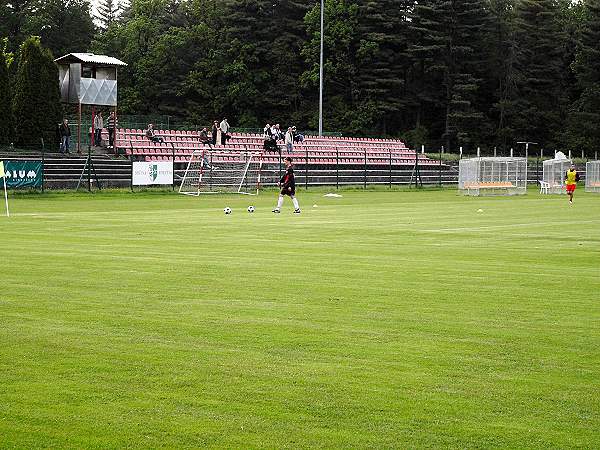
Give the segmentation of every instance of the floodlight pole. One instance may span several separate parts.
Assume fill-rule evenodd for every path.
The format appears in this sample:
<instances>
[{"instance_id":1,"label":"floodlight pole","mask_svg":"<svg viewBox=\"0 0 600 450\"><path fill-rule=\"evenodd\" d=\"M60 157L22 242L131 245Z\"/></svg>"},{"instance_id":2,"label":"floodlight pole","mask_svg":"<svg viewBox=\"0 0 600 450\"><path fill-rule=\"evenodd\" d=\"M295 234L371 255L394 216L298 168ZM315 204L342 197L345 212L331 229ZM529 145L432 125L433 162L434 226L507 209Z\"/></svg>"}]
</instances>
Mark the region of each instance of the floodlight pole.
<instances>
[{"instance_id":1,"label":"floodlight pole","mask_svg":"<svg viewBox=\"0 0 600 450\"><path fill-rule=\"evenodd\" d=\"M322 137L323 133L323 89L324 83L323 79L324 67L324 0L321 0L320 34L320 73L319 108L319 137Z\"/></svg>"},{"instance_id":2,"label":"floodlight pole","mask_svg":"<svg viewBox=\"0 0 600 450\"><path fill-rule=\"evenodd\" d=\"M525 157L528 158L529 150L529 145L538 145L538 143L537 142L525 141L518 141L517 144L524 144L525 146Z\"/></svg>"}]
</instances>

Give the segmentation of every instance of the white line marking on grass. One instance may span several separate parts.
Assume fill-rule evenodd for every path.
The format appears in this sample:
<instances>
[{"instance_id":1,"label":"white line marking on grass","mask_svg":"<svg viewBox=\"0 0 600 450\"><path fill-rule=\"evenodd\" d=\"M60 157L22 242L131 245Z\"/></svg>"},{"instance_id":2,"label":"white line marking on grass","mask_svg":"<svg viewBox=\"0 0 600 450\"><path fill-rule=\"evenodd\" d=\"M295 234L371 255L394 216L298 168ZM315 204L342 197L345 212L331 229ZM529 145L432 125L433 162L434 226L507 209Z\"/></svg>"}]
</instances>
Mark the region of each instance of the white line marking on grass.
<instances>
[{"instance_id":1,"label":"white line marking on grass","mask_svg":"<svg viewBox=\"0 0 600 450\"><path fill-rule=\"evenodd\" d=\"M420 231L433 233L440 232L469 231L476 231L500 229L511 228L527 227L550 226L559 226L564 227L565 221L559 222L546 222L538 223L534 222L500 225L494 225L474 227L460 227L452 228L430 229L422 230ZM600 223L600 220L591 220L587 221L570 221L569 224L581 224Z\"/></svg>"}]
</instances>

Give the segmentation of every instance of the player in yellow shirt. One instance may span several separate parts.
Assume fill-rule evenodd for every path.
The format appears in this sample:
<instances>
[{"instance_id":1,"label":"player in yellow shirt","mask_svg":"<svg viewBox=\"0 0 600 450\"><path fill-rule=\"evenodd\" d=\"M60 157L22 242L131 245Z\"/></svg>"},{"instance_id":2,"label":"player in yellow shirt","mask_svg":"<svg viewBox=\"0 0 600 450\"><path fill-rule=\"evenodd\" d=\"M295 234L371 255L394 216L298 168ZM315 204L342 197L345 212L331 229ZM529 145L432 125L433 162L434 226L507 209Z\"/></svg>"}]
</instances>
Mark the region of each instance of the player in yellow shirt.
<instances>
[{"instance_id":1,"label":"player in yellow shirt","mask_svg":"<svg viewBox=\"0 0 600 450\"><path fill-rule=\"evenodd\" d=\"M578 182L580 178L578 173L575 168L575 164L572 164L567 172L566 171L565 178L566 190L569 197L569 203L572 204L573 202L573 195L576 188Z\"/></svg>"}]
</instances>

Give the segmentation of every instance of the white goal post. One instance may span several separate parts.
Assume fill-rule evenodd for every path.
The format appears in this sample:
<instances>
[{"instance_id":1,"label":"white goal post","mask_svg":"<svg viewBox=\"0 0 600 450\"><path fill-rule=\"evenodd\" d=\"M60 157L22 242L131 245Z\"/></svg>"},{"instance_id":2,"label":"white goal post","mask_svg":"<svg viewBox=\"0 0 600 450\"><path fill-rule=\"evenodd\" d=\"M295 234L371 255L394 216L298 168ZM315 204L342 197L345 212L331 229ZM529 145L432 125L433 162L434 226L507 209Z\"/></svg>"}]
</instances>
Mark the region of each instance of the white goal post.
<instances>
[{"instance_id":1,"label":"white goal post","mask_svg":"<svg viewBox=\"0 0 600 450\"><path fill-rule=\"evenodd\" d=\"M202 150L196 150L190 155L179 190L181 194L197 196L203 193L234 193L250 195L257 195L260 189L262 162L262 152L245 152Z\"/></svg>"},{"instance_id":2,"label":"white goal post","mask_svg":"<svg viewBox=\"0 0 600 450\"><path fill-rule=\"evenodd\" d=\"M565 194L566 192L565 178L566 172L572 163L569 159L560 158L558 159L547 160L543 162L543 176L541 184L542 188L542 193L551 194Z\"/></svg>"},{"instance_id":3,"label":"white goal post","mask_svg":"<svg viewBox=\"0 0 600 450\"><path fill-rule=\"evenodd\" d=\"M505 157L479 157L470 159L462 159L459 163L459 190L462 194L475 196L486 195L522 195L526 193L527 185L527 161L525 158Z\"/></svg>"},{"instance_id":4,"label":"white goal post","mask_svg":"<svg viewBox=\"0 0 600 450\"><path fill-rule=\"evenodd\" d=\"M591 192L600 193L600 161L590 161L586 163L586 167L585 192Z\"/></svg>"}]
</instances>

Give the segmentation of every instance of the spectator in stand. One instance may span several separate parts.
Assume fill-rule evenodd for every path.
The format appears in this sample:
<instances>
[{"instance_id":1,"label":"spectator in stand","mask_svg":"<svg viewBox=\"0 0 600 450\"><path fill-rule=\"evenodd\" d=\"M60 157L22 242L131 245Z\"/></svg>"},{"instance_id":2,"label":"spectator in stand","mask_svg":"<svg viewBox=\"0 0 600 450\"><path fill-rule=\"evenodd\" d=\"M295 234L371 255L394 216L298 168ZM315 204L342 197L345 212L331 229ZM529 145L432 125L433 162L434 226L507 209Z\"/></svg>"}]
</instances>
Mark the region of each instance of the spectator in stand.
<instances>
[{"instance_id":1,"label":"spectator in stand","mask_svg":"<svg viewBox=\"0 0 600 450\"><path fill-rule=\"evenodd\" d=\"M227 141L228 140L230 136L228 134L230 127L226 118L224 118L220 124L221 136L221 145L226 145Z\"/></svg>"},{"instance_id":2,"label":"spectator in stand","mask_svg":"<svg viewBox=\"0 0 600 450\"><path fill-rule=\"evenodd\" d=\"M64 119L62 123L59 128L60 138L61 136L60 151L61 153L68 154L70 153L70 142L71 132L69 124L67 119Z\"/></svg>"},{"instance_id":3,"label":"spectator in stand","mask_svg":"<svg viewBox=\"0 0 600 450\"><path fill-rule=\"evenodd\" d=\"M98 113L94 118L94 145L98 147L101 146L102 134L102 132L104 128L104 124L102 114L102 112L98 112Z\"/></svg>"},{"instance_id":4,"label":"spectator in stand","mask_svg":"<svg viewBox=\"0 0 600 450\"><path fill-rule=\"evenodd\" d=\"M264 147L265 151L278 151L278 149L276 141L273 135L273 129L275 129L268 124L267 124L264 129L263 140L264 138Z\"/></svg>"},{"instance_id":5,"label":"spectator in stand","mask_svg":"<svg viewBox=\"0 0 600 450\"><path fill-rule=\"evenodd\" d=\"M213 146L211 144L211 140L208 135L207 129L205 126L201 131L199 135L199 140L205 145L209 145L207 146L211 149L213 149Z\"/></svg>"},{"instance_id":6,"label":"spectator in stand","mask_svg":"<svg viewBox=\"0 0 600 450\"><path fill-rule=\"evenodd\" d=\"M271 132L272 136L275 141L281 140L283 136L282 136L279 124L274 124L271 128Z\"/></svg>"},{"instance_id":7,"label":"spectator in stand","mask_svg":"<svg viewBox=\"0 0 600 450\"><path fill-rule=\"evenodd\" d=\"M147 130L145 132L146 137L151 141L155 143L164 143L164 139L161 137L157 136L154 130L153 125L151 122L148 126Z\"/></svg>"},{"instance_id":8,"label":"spectator in stand","mask_svg":"<svg viewBox=\"0 0 600 450\"><path fill-rule=\"evenodd\" d=\"M301 134L297 132L296 126L294 126L292 127L292 131L294 138L294 142L297 143L302 143L304 140L304 135Z\"/></svg>"},{"instance_id":9,"label":"spectator in stand","mask_svg":"<svg viewBox=\"0 0 600 450\"><path fill-rule=\"evenodd\" d=\"M108 125L107 129L108 129L109 138L108 147L113 148L115 147L115 131L118 125L118 121L114 111L111 111L108 120Z\"/></svg>"},{"instance_id":10,"label":"spectator in stand","mask_svg":"<svg viewBox=\"0 0 600 450\"><path fill-rule=\"evenodd\" d=\"M212 145L214 146L217 144L217 140L218 134L220 130L218 126L218 122L215 120L212 127L211 134Z\"/></svg>"},{"instance_id":11,"label":"spectator in stand","mask_svg":"<svg viewBox=\"0 0 600 450\"><path fill-rule=\"evenodd\" d=\"M288 154L294 153L293 152L293 148L294 138L293 134L292 129L293 128L289 127L285 135L285 143L287 150Z\"/></svg>"}]
</instances>

